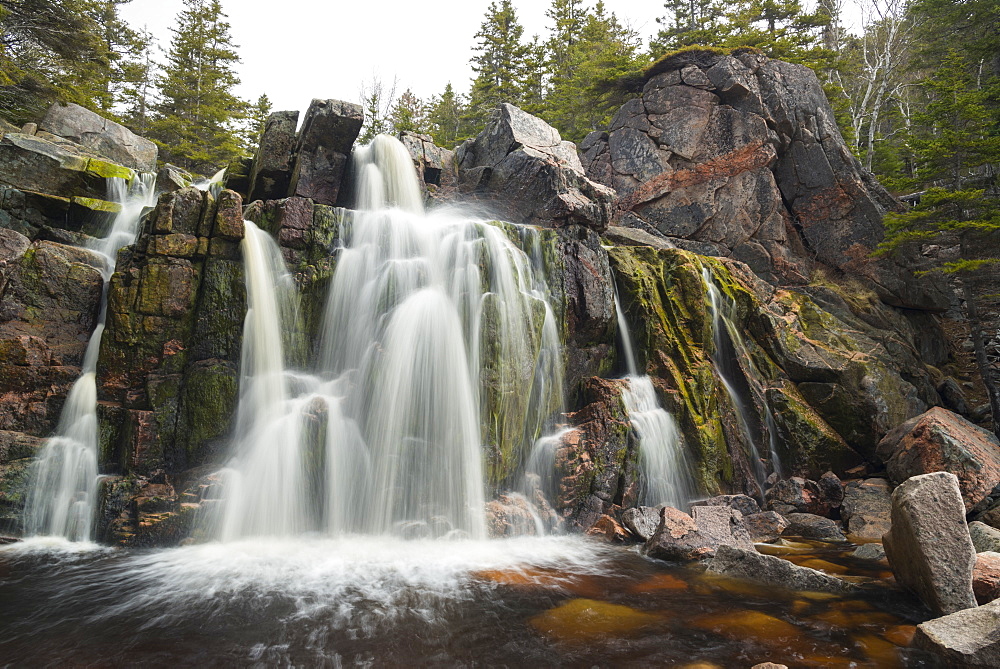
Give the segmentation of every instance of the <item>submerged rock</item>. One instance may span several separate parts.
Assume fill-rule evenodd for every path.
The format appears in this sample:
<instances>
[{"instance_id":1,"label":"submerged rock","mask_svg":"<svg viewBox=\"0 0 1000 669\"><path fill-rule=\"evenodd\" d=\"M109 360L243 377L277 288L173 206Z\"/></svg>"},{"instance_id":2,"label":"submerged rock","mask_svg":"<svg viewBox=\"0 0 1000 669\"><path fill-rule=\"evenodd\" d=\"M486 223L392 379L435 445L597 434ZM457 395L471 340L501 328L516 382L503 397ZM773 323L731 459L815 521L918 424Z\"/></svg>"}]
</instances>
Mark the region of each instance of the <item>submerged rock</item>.
<instances>
[{"instance_id":1,"label":"submerged rock","mask_svg":"<svg viewBox=\"0 0 1000 669\"><path fill-rule=\"evenodd\" d=\"M891 530L882 538L890 564L898 582L916 593L929 608L939 614L947 614L976 606L972 585L972 572L975 561L975 551L965 523L965 510L961 498L957 477L950 473L940 472L913 477L902 484L892 493Z\"/></svg>"},{"instance_id":2,"label":"submerged rock","mask_svg":"<svg viewBox=\"0 0 1000 669\"><path fill-rule=\"evenodd\" d=\"M827 592L837 594L843 594L855 590L856 586L843 580L816 570L796 565L779 557L761 554L753 550L748 550L725 545L719 547L714 558L707 564L709 572L742 579L769 586L777 586L799 591Z\"/></svg>"},{"instance_id":3,"label":"submerged rock","mask_svg":"<svg viewBox=\"0 0 1000 669\"><path fill-rule=\"evenodd\" d=\"M886 463L887 471L894 482L899 483L911 477L932 472L947 471L957 476L966 509L971 510L989 494L1000 479L1000 441L990 432L943 408L935 407L925 413L910 420L888 434L878 445L877 453Z\"/></svg>"},{"instance_id":4,"label":"submerged rock","mask_svg":"<svg viewBox=\"0 0 1000 669\"><path fill-rule=\"evenodd\" d=\"M991 668L1000 666L1000 599L983 606L959 611L918 625L914 641L915 646L930 652L945 662L948 667Z\"/></svg>"},{"instance_id":5,"label":"submerged rock","mask_svg":"<svg viewBox=\"0 0 1000 669\"><path fill-rule=\"evenodd\" d=\"M579 224L601 231L607 226L615 196L614 191L592 181L586 177L574 144L562 140L557 130L540 119L504 102L479 136L461 145L456 152L459 184L462 191L486 203L502 217L510 221L552 227Z\"/></svg>"},{"instance_id":6,"label":"submerged rock","mask_svg":"<svg viewBox=\"0 0 1000 669\"><path fill-rule=\"evenodd\" d=\"M881 561L886 559L886 553L884 547L879 543L868 543L860 546L854 550L851 556L860 559L874 561Z\"/></svg>"}]
</instances>

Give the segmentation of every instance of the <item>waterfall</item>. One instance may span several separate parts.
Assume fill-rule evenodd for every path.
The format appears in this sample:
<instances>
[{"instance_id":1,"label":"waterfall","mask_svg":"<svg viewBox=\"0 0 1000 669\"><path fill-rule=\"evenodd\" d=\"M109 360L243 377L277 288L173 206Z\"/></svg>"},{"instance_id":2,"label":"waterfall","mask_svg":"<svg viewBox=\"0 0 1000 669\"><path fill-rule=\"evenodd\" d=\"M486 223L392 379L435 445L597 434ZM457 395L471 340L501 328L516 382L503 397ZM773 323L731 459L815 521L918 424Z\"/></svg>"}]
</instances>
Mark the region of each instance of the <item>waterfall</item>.
<instances>
[{"instance_id":1,"label":"waterfall","mask_svg":"<svg viewBox=\"0 0 1000 669\"><path fill-rule=\"evenodd\" d=\"M90 240L86 247L100 256L103 261L102 275L104 282L98 322L86 348L80 376L70 390L54 435L48 439L33 466L25 505L24 522L26 536L61 536L73 541L86 541L92 538L98 482L98 442L96 373L98 356L106 319L108 282L115 269L118 250L134 241L143 210L153 203L155 174L139 174L130 186L123 178L108 179L108 199L121 204L122 208L104 237Z\"/></svg>"},{"instance_id":2,"label":"waterfall","mask_svg":"<svg viewBox=\"0 0 1000 669\"><path fill-rule=\"evenodd\" d=\"M740 430L752 453L752 468L758 486L762 491L767 475L758 444L766 438L772 470L782 476L781 463L777 452L776 431L773 416L765 396L761 392L760 399L763 406L762 417L755 417L763 420L764 426L759 430L760 436L755 438L751 423L751 408L753 404L749 380L740 364L744 364L754 378L762 378L754 363L740 329L737 325L737 309L735 301L725 296L716 284L708 267L702 267L702 277L708 299L707 303L712 317L714 351L712 355L712 362L735 409ZM740 387L745 387L745 392L740 392Z\"/></svg>"},{"instance_id":3,"label":"waterfall","mask_svg":"<svg viewBox=\"0 0 1000 669\"><path fill-rule=\"evenodd\" d=\"M650 377L638 373L631 335L616 288L615 301L618 327L627 368L627 387L623 389L622 396L626 409L639 443L639 469L643 487L641 503L647 506L668 505L682 510L696 494L689 459L673 416L661 406Z\"/></svg>"},{"instance_id":4,"label":"waterfall","mask_svg":"<svg viewBox=\"0 0 1000 669\"><path fill-rule=\"evenodd\" d=\"M562 391L558 331L539 269L511 237L528 234L515 226L494 225L450 211L424 212L421 192L410 155L397 139L379 135L369 146L356 148L352 163L359 210L345 213L318 346L309 369L294 371L282 344L291 335L294 291L273 288L292 284L272 238L249 223L243 244L249 304L246 322L236 454L226 473L219 536L225 540L253 536L285 536L303 532L389 534L407 537L485 537L485 450L519 463L561 405Z\"/></svg>"}]
</instances>

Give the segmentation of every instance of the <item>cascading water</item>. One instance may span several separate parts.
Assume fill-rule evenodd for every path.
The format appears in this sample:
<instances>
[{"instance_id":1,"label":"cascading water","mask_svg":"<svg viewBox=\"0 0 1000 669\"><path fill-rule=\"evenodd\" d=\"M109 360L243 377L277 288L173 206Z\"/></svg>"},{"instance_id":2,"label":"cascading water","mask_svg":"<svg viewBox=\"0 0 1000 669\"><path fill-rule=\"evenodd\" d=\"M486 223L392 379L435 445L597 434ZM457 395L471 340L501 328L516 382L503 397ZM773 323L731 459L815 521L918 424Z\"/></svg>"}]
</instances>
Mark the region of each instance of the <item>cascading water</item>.
<instances>
[{"instance_id":1,"label":"cascading water","mask_svg":"<svg viewBox=\"0 0 1000 669\"><path fill-rule=\"evenodd\" d=\"M740 365L740 360L755 378L762 378L756 368L740 330L736 325L736 304L734 300L727 298L717 286L709 269L703 266L702 275L713 323L713 338L715 350L711 359L735 409L740 430L752 453L752 466L758 487L763 488L767 473L757 442L767 439L771 468L781 477L782 471L776 443L776 427L766 398L761 394L763 428L759 431L761 436L755 439L751 424L750 408L753 404L747 379ZM740 393L737 386L741 379L746 387L746 393Z\"/></svg>"},{"instance_id":2,"label":"cascading water","mask_svg":"<svg viewBox=\"0 0 1000 669\"><path fill-rule=\"evenodd\" d=\"M622 393L624 403L639 442L639 461L641 478L643 483L642 504L649 506L668 505L682 510L696 494L690 463L675 421L670 413L661 406L650 377L638 373L631 335L616 290L615 299L617 322L628 373L628 385Z\"/></svg>"},{"instance_id":3,"label":"cascading water","mask_svg":"<svg viewBox=\"0 0 1000 669\"><path fill-rule=\"evenodd\" d=\"M33 467L25 506L24 523L26 536L59 536L74 541L91 540L98 480L98 441L96 373L98 356L106 319L108 282L114 271L118 250L134 241L144 208L152 205L155 178L154 174L139 174L130 187L124 179L110 178L108 185L108 200L122 204L122 209L104 237L91 240L86 247L100 256L103 262L102 274L104 285L98 322L86 348L80 376L70 390L55 434L48 439Z\"/></svg>"},{"instance_id":4,"label":"cascading water","mask_svg":"<svg viewBox=\"0 0 1000 669\"><path fill-rule=\"evenodd\" d=\"M243 243L249 304L245 328L238 452L226 476L220 536L225 539L306 532L485 537L484 447L516 464L561 404L562 382L553 383L561 357L554 316L545 299L544 283L528 258L500 227L445 211L424 215L421 194L410 156L398 139L382 136L355 152L354 165L359 211L346 213L340 232L341 245L329 291L316 369L293 373L281 347L292 325L283 306L295 303L294 291L274 288L291 285L274 241L250 223Z\"/></svg>"}]
</instances>

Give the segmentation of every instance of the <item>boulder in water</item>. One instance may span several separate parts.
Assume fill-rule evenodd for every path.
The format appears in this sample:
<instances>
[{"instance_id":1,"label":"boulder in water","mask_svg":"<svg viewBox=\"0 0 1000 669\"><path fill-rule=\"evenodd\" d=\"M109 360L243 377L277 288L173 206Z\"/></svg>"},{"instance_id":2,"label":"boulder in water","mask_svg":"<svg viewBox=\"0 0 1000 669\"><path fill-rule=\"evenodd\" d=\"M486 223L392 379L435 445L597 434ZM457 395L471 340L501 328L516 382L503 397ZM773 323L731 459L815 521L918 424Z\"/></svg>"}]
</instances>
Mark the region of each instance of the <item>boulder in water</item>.
<instances>
[{"instance_id":1,"label":"boulder in water","mask_svg":"<svg viewBox=\"0 0 1000 669\"><path fill-rule=\"evenodd\" d=\"M766 511L745 516L743 520L749 534L754 543L768 543L778 540L789 524L785 518L775 511Z\"/></svg>"},{"instance_id":2,"label":"boulder in water","mask_svg":"<svg viewBox=\"0 0 1000 669\"><path fill-rule=\"evenodd\" d=\"M760 554L754 550L743 549L727 545L721 545L708 565L709 572L746 580L768 586L777 586L799 591L827 592L837 594L844 594L855 590L856 586L838 578L810 568L799 566L778 557Z\"/></svg>"},{"instance_id":3,"label":"boulder in water","mask_svg":"<svg viewBox=\"0 0 1000 669\"><path fill-rule=\"evenodd\" d=\"M755 514L760 513L760 508L758 502L751 497L741 494L734 495L721 495L698 501L692 503L692 507L701 506L724 506L738 511L745 517Z\"/></svg>"},{"instance_id":4,"label":"boulder in water","mask_svg":"<svg viewBox=\"0 0 1000 669\"><path fill-rule=\"evenodd\" d=\"M783 515L789 524L782 534L829 542L846 542L847 540L837 522L827 518L813 514L805 513L792 513Z\"/></svg>"},{"instance_id":5,"label":"boulder in water","mask_svg":"<svg viewBox=\"0 0 1000 669\"><path fill-rule=\"evenodd\" d=\"M965 521L965 509L962 501L957 477L947 471L912 477L895 489L892 495L891 530L882 538L890 564L898 582L916 593L926 605L938 614L947 614L976 606L972 588L972 572L975 561L975 552Z\"/></svg>"},{"instance_id":6,"label":"boulder in water","mask_svg":"<svg viewBox=\"0 0 1000 669\"><path fill-rule=\"evenodd\" d=\"M957 668L990 668L1000 666L1000 599L983 606L962 610L919 624L912 644L932 653L942 660L945 666Z\"/></svg>"},{"instance_id":7,"label":"boulder in water","mask_svg":"<svg viewBox=\"0 0 1000 669\"><path fill-rule=\"evenodd\" d=\"M557 130L544 121L504 102L477 137L462 144L456 151L459 184L462 191L490 206L502 217L513 222L553 227L579 223L602 232L607 226L615 197L614 190L587 179L573 143L562 140Z\"/></svg>"},{"instance_id":8,"label":"boulder in water","mask_svg":"<svg viewBox=\"0 0 1000 669\"><path fill-rule=\"evenodd\" d=\"M651 507L638 507L625 510L622 514L622 521L625 527L636 537L644 541L648 540L656 531L659 521L659 510Z\"/></svg>"},{"instance_id":9,"label":"boulder in water","mask_svg":"<svg viewBox=\"0 0 1000 669\"><path fill-rule=\"evenodd\" d=\"M848 534L860 540L879 541L890 528L891 500L891 487L885 479L873 478L865 480L852 481L846 487L841 513Z\"/></svg>"},{"instance_id":10,"label":"boulder in water","mask_svg":"<svg viewBox=\"0 0 1000 669\"><path fill-rule=\"evenodd\" d=\"M1000 442L995 435L952 412L938 406L907 421L884 437L877 447L877 455L885 462L888 473L894 482L899 483L911 477L926 473L947 471L957 476L966 509L971 510L992 492L1000 478Z\"/></svg>"},{"instance_id":11,"label":"boulder in water","mask_svg":"<svg viewBox=\"0 0 1000 669\"><path fill-rule=\"evenodd\" d=\"M793 507L797 512L824 515L829 512L830 506L818 484L814 481L798 477L778 480L765 494L765 498L769 505L776 510L776 505L781 505L782 508Z\"/></svg>"},{"instance_id":12,"label":"boulder in water","mask_svg":"<svg viewBox=\"0 0 1000 669\"><path fill-rule=\"evenodd\" d=\"M742 521L742 514L727 507L702 506L693 508L694 518L672 507L667 506L660 509L660 521L656 530L642 548L643 553L654 558L672 561L688 561L702 559L715 555L720 546L735 546L752 550L752 541Z\"/></svg>"}]
</instances>

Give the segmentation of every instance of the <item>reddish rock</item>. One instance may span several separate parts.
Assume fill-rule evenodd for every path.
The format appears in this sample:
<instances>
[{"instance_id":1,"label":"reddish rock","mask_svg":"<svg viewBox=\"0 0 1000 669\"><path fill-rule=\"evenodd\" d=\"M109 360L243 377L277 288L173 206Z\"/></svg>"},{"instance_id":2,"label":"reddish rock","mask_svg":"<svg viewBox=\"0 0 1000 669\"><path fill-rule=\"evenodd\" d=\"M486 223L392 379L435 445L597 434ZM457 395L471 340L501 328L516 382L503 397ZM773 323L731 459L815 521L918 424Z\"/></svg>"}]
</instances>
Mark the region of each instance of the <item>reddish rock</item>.
<instances>
[{"instance_id":1,"label":"reddish rock","mask_svg":"<svg viewBox=\"0 0 1000 669\"><path fill-rule=\"evenodd\" d=\"M982 605L1000 598L1000 553L994 552L983 552L977 554L973 572L973 589L978 603Z\"/></svg>"},{"instance_id":2,"label":"reddish rock","mask_svg":"<svg viewBox=\"0 0 1000 669\"><path fill-rule=\"evenodd\" d=\"M620 543L626 541L629 537L629 532L611 516L607 515L602 515L597 521L586 533L589 536L595 537L610 543Z\"/></svg>"},{"instance_id":3,"label":"reddish rock","mask_svg":"<svg viewBox=\"0 0 1000 669\"><path fill-rule=\"evenodd\" d=\"M694 520L691 516L671 507L663 507L660 512L660 522L653 536L644 545L643 552L650 557L672 561L688 561L711 557L717 547L712 545L712 541L700 533Z\"/></svg>"},{"instance_id":4,"label":"reddish rock","mask_svg":"<svg viewBox=\"0 0 1000 669\"><path fill-rule=\"evenodd\" d=\"M536 535L538 531L534 515L527 500L522 495L502 495L486 504L487 528L489 535L494 538Z\"/></svg>"},{"instance_id":5,"label":"reddish rock","mask_svg":"<svg viewBox=\"0 0 1000 669\"><path fill-rule=\"evenodd\" d=\"M951 472L957 476L966 510L970 510L988 495L1000 479L1000 441L990 432L973 424L955 413L936 407L910 420L886 435L879 444L876 453L884 461L891 479L898 484L913 476L934 472Z\"/></svg>"},{"instance_id":6,"label":"reddish rock","mask_svg":"<svg viewBox=\"0 0 1000 669\"><path fill-rule=\"evenodd\" d=\"M816 482L799 477L792 477L788 479L780 480L765 493L765 499L771 507L782 512L775 506L792 507L798 512L819 515L827 515L830 510L830 505L819 486Z\"/></svg>"},{"instance_id":7,"label":"reddish rock","mask_svg":"<svg viewBox=\"0 0 1000 669\"><path fill-rule=\"evenodd\" d=\"M313 100L306 112L298 139L296 159L288 194L299 197L309 198L319 204L335 205L339 197L349 154L363 124L363 111L358 105L337 100Z\"/></svg>"},{"instance_id":8,"label":"reddish rock","mask_svg":"<svg viewBox=\"0 0 1000 669\"><path fill-rule=\"evenodd\" d=\"M765 543L777 541L790 523L782 516L773 510L745 516L743 520L752 541L756 543Z\"/></svg>"}]
</instances>

